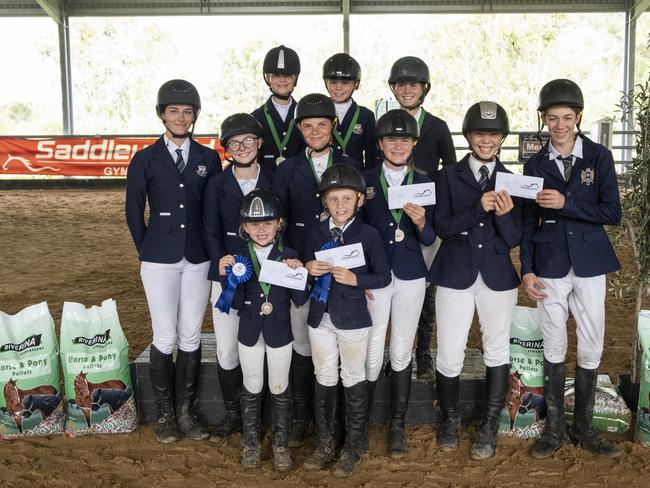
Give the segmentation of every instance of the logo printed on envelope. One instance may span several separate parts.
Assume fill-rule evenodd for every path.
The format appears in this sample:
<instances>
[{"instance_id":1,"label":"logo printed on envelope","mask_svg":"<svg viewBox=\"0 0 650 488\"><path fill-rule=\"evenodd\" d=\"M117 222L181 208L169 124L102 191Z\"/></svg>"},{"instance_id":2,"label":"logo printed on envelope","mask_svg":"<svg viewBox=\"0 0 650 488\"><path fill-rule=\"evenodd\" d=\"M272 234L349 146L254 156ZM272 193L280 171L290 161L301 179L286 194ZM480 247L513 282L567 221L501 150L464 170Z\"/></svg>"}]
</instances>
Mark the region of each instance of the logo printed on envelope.
<instances>
[{"instance_id":1,"label":"logo printed on envelope","mask_svg":"<svg viewBox=\"0 0 650 488\"><path fill-rule=\"evenodd\" d=\"M260 282L292 289L303 290L306 288L308 271L303 267L293 269L282 262L267 259L262 262L259 279Z\"/></svg>"}]
</instances>

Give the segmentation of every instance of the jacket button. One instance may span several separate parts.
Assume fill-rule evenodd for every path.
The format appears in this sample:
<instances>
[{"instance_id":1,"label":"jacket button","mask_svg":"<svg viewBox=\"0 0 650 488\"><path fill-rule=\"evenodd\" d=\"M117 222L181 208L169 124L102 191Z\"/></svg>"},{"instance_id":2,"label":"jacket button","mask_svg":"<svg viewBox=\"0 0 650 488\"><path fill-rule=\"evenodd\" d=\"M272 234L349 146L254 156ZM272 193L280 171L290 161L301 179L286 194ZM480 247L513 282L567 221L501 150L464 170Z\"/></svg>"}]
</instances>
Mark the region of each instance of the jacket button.
<instances>
[{"instance_id":1,"label":"jacket button","mask_svg":"<svg viewBox=\"0 0 650 488\"><path fill-rule=\"evenodd\" d=\"M317 198L321 196L320 195L319 193L315 193L317 194L315 195Z\"/></svg>"},{"instance_id":2,"label":"jacket button","mask_svg":"<svg viewBox=\"0 0 650 488\"><path fill-rule=\"evenodd\" d=\"M261 292L260 297L263 298L264 296L263 292L262 294Z\"/></svg>"},{"instance_id":3,"label":"jacket button","mask_svg":"<svg viewBox=\"0 0 650 488\"><path fill-rule=\"evenodd\" d=\"M575 233L573 231L569 231L568 233L569 235L573 235Z\"/></svg>"},{"instance_id":4,"label":"jacket button","mask_svg":"<svg viewBox=\"0 0 650 488\"><path fill-rule=\"evenodd\" d=\"M182 184L181 182L179 185L180 188L183 188L184 186L183 182Z\"/></svg>"},{"instance_id":5,"label":"jacket button","mask_svg":"<svg viewBox=\"0 0 650 488\"><path fill-rule=\"evenodd\" d=\"M317 213L315 216L316 219L319 219L319 215Z\"/></svg>"},{"instance_id":6,"label":"jacket button","mask_svg":"<svg viewBox=\"0 0 650 488\"><path fill-rule=\"evenodd\" d=\"M571 192L567 192L567 194L566 195L570 197L571 195L572 197L572 193Z\"/></svg>"},{"instance_id":7,"label":"jacket button","mask_svg":"<svg viewBox=\"0 0 650 488\"><path fill-rule=\"evenodd\" d=\"M393 243L392 239L390 242L389 240L389 244L393 244Z\"/></svg>"},{"instance_id":8,"label":"jacket button","mask_svg":"<svg viewBox=\"0 0 650 488\"><path fill-rule=\"evenodd\" d=\"M390 222L389 225L390 226L392 227L394 224L393 222Z\"/></svg>"},{"instance_id":9,"label":"jacket button","mask_svg":"<svg viewBox=\"0 0 650 488\"><path fill-rule=\"evenodd\" d=\"M286 131L282 133L282 135L286 135Z\"/></svg>"},{"instance_id":10,"label":"jacket button","mask_svg":"<svg viewBox=\"0 0 650 488\"><path fill-rule=\"evenodd\" d=\"M482 223L481 221L479 224L480 227L483 227L484 225L483 221Z\"/></svg>"},{"instance_id":11,"label":"jacket button","mask_svg":"<svg viewBox=\"0 0 650 488\"><path fill-rule=\"evenodd\" d=\"M181 208L184 208L184 205L182 204L181 203L179 207Z\"/></svg>"},{"instance_id":12,"label":"jacket button","mask_svg":"<svg viewBox=\"0 0 650 488\"><path fill-rule=\"evenodd\" d=\"M184 229L185 227L184 223L183 225L182 223L180 226L181 229Z\"/></svg>"},{"instance_id":13,"label":"jacket button","mask_svg":"<svg viewBox=\"0 0 650 488\"><path fill-rule=\"evenodd\" d=\"M480 249L484 246L482 244L478 244L478 248Z\"/></svg>"},{"instance_id":14,"label":"jacket button","mask_svg":"<svg viewBox=\"0 0 650 488\"><path fill-rule=\"evenodd\" d=\"M259 315L261 316L264 314L261 312L259 312Z\"/></svg>"}]
</instances>

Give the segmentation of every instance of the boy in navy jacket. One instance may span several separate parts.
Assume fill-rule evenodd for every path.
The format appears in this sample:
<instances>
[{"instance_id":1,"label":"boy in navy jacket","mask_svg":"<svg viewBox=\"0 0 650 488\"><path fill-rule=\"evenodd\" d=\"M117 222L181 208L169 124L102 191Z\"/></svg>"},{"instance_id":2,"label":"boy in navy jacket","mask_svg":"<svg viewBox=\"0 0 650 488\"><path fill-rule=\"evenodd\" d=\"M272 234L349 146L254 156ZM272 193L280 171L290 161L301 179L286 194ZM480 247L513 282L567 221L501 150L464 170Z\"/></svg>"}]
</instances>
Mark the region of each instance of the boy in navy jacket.
<instances>
[{"instance_id":1,"label":"boy in navy jacket","mask_svg":"<svg viewBox=\"0 0 650 488\"><path fill-rule=\"evenodd\" d=\"M309 334L316 377L316 389L314 399L314 414L318 432L318 441L314 452L304 465L305 469L322 469L333 457L334 442L333 433L340 359L340 378L344 387L346 426L345 442L339 458L331 470L335 476L344 477L351 475L360 462L368 427L368 401L365 368L369 331L372 324L364 290L382 288L389 284L391 276L383 245L377 231L361 221L356 214L364 199L365 185L363 178L357 170L347 165L336 165L323 172L319 188L331 217L312 229L306 253L307 265L310 275L320 278L312 293L308 318ZM315 252L334 245L347 245L362 243L365 264L351 270L315 259ZM329 292L315 296L315 290L326 288L329 281Z\"/></svg>"},{"instance_id":2,"label":"boy in navy jacket","mask_svg":"<svg viewBox=\"0 0 650 488\"><path fill-rule=\"evenodd\" d=\"M570 310L575 319L577 332L577 362L575 378L576 397L571 438L576 445L603 456L614 457L620 454L618 449L595 432L592 423L597 372L603 349L605 318L606 273L618 270L620 265L603 226L619 224L621 217L619 192L612 154L609 150L583 136L579 130L584 104L583 94L577 84L567 79L557 79L547 83L540 91L538 107L543 124L548 126L550 141L524 165L524 174L544 178L544 190L538 193L536 201L526 204L521 249L521 271L525 287L530 298L537 301L544 341L544 366L545 374L544 395L547 407L546 430L529 451L536 458L548 458L561 447L565 434L564 400L565 360L567 345L566 321Z\"/></svg>"},{"instance_id":3,"label":"boy in navy jacket","mask_svg":"<svg viewBox=\"0 0 650 488\"><path fill-rule=\"evenodd\" d=\"M358 62L347 53L339 53L330 57L323 65L323 79L327 90L335 105L338 123L333 133L335 139L334 150L338 153L350 156L365 167L375 166L375 118L373 112L367 108L359 105L353 100L352 95L359 87L361 76L361 68Z\"/></svg>"}]
</instances>

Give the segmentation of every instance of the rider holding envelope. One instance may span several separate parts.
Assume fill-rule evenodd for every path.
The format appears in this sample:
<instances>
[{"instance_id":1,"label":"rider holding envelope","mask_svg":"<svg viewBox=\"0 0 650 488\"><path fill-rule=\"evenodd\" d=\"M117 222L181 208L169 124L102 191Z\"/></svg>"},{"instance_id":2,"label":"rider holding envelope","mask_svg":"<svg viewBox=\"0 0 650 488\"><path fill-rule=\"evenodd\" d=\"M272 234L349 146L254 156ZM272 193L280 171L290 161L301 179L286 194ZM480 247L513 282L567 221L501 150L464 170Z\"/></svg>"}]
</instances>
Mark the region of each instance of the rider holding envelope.
<instances>
[{"instance_id":1,"label":"rider holding envelope","mask_svg":"<svg viewBox=\"0 0 650 488\"><path fill-rule=\"evenodd\" d=\"M482 101L471 106L464 117L462 130L472 152L455 165L442 167L436 182L435 230L443 242L430 270L431 281L437 285L436 310L438 353L436 360L436 386L443 414L443 423L437 437L438 447L444 451L456 450L460 432L459 387L466 345L475 308L478 312L483 344L483 356L486 368L485 402L482 425L471 450L472 459L486 459L494 455L500 413L504 405L509 369L509 342L512 308L516 304L519 279L510 258L510 250L518 246L521 238L520 205L506 192L494 192L496 173L508 171L498 158L501 146L509 132L509 122L505 110L495 102Z\"/></svg>"},{"instance_id":2,"label":"rider holding envelope","mask_svg":"<svg viewBox=\"0 0 650 488\"><path fill-rule=\"evenodd\" d=\"M406 203L401 209L390 209L388 189L410 185L432 183L427 175L413 167L412 151L418 139L419 131L417 120L408 112L397 109L388 112L379 119L376 126L376 136L384 158L383 164L363 172L367 187L363 219L379 232L391 266L392 279L388 286L368 291L368 309L372 318L366 363L369 401L372 405L374 392L383 362L385 340L389 319L391 324L391 331L389 348L391 376L391 409L389 435L389 455L394 458L406 457L407 451L404 429L404 418L409 400L412 371L411 356L421 309L425 297L427 269L420 247L433 244L435 237L433 226L433 206L423 207L414 203Z\"/></svg>"}]
</instances>

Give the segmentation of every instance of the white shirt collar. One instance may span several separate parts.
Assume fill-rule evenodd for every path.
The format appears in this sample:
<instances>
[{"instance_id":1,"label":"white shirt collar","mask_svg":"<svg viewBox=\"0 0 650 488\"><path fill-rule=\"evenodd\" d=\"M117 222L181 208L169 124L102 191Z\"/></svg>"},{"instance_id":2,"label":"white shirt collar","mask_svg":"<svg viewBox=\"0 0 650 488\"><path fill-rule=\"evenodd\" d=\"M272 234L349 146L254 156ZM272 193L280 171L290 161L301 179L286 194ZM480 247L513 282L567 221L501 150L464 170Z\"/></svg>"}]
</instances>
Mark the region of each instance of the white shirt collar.
<instances>
[{"instance_id":1,"label":"white shirt collar","mask_svg":"<svg viewBox=\"0 0 650 488\"><path fill-rule=\"evenodd\" d=\"M356 216L355 216L351 219L343 226L342 230L345 231L352 223L355 220ZM330 232L334 227L337 227L337 225L335 225L332 218L330 216L329 221L329 228Z\"/></svg>"},{"instance_id":2,"label":"white shirt collar","mask_svg":"<svg viewBox=\"0 0 650 488\"><path fill-rule=\"evenodd\" d=\"M322 175L327 168L327 164L330 156L330 152L328 152L324 155L319 157L311 157L313 163L314 169L319 179L320 179ZM306 156L309 160L309 154L310 148L306 148L305 151Z\"/></svg>"},{"instance_id":3,"label":"white shirt collar","mask_svg":"<svg viewBox=\"0 0 650 488\"><path fill-rule=\"evenodd\" d=\"M260 170L260 166L258 163L257 173L254 179L241 179L236 177L234 172L235 168L233 165L233 174L244 196L248 195L256 186L259 178Z\"/></svg>"},{"instance_id":4,"label":"white shirt collar","mask_svg":"<svg viewBox=\"0 0 650 488\"><path fill-rule=\"evenodd\" d=\"M285 105L282 105L278 103L272 98L271 100L276 110L284 122L285 122L290 108L292 104L292 99L289 99L289 103Z\"/></svg>"},{"instance_id":5,"label":"white shirt collar","mask_svg":"<svg viewBox=\"0 0 650 488\"><path fill-rule=\"evenodd\" d=\"M256 245L254 245L254 249L259 262L260 262L260 266L262 261L266 260L269 256L273 247L274 243L272 243L262 248L260 248Z\"/></svg>"},{"instance_id":6,"label":"white shirt collar","mask_svg":"<svg viewBox=\"0 0 650 488\"><path fill-rule=\"evenodd\" d=\"M175 162L178 156L175 149L181 149L183 158L186 163L189 161L190 137L186 137L183 141L179 147L170 139L164 133L163 139L168 150L171 156L173 161Z\"/></svg>"},{"instance_id":7,"label":"white shirt collar","mask_svg":"<svg viewBox=\"0 0 650 488\"><path fill-rule=\"evenodd\" d=\"M489 178L491 177L496 165L496 160L491 162L486 163L481 161L475 158L471 153L469 157L469 162L470 168L477 181L480 181L481 176L480 171L480 167L484 165L488 168Z\"/></svg>"},{"instance_id":8,"label":"white shirt collar","mask_svg":"<svg viewBox=\"0 0 650 488\"><path fill-rule=\"evenodd\" d=\"M571 155L575 158L583 159L583 143L582 138L578 135L577 135L571 152L567 156ZM552 141L549 140L549 146L548 144L549 152L549 160L555 160L563 155L553 146Z\"/></svg>"},{"instance_id":9,"label":"white shirt collar","mask_svg":"<svg viewBox=\"0 0 650 488\"><path fill-rule=\"evenodd\" d=\"M402 183L408 172L408 167L406 164L399 169L392 169L387 166L385 162L382 165L383 172L389 186L400 186Z\"/></svg>"},{"instance_id":10,"label":"white shirt collar","mask_svg":"<svg viewBox=\"0 0 650 488\"><path fill-rule=\"evenodd\" d=\"M341 124L347 113L352 104L352 99L351 97L348 101L340 103L334 103L337 115L339 125Z\"/></svg>"}]
</instances>

